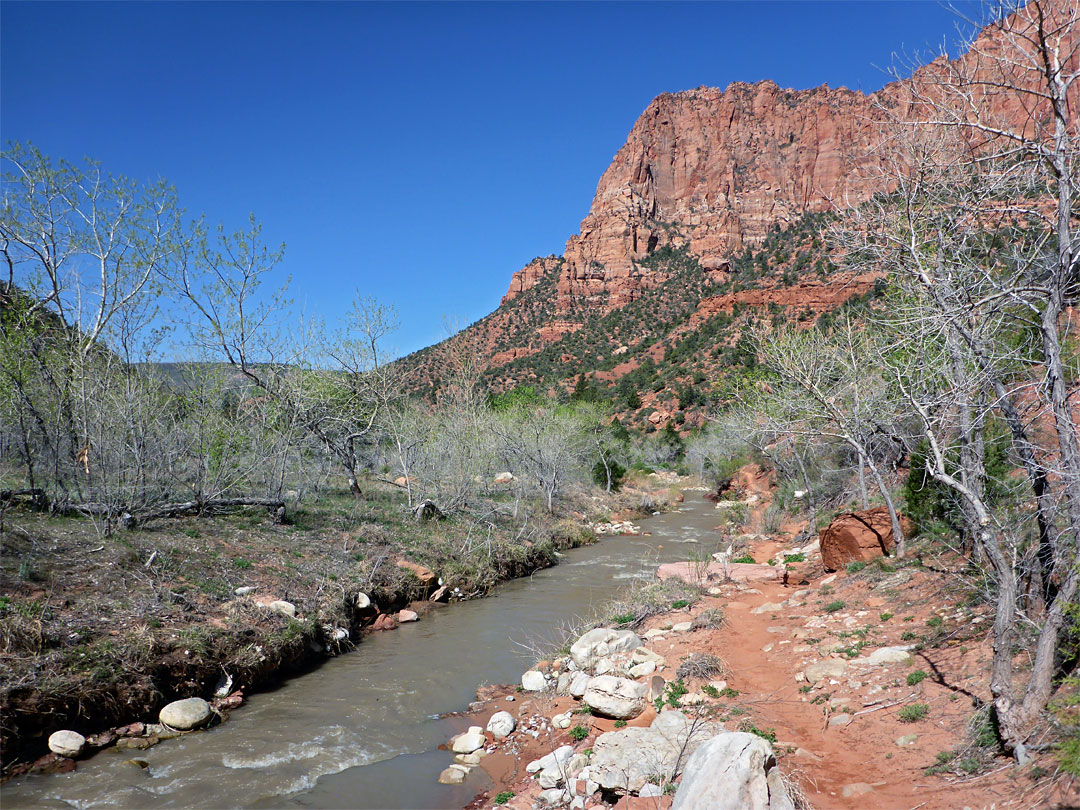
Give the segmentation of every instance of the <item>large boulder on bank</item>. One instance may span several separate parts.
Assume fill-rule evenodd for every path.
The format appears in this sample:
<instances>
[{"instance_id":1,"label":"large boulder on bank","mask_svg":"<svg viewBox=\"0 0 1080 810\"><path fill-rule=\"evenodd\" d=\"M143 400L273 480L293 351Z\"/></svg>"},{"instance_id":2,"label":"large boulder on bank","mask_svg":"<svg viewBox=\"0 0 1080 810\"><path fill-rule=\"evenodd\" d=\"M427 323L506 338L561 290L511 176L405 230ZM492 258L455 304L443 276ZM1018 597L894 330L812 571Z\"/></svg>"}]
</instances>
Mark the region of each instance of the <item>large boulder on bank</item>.
<instances>
[{"instance_id":1,"label":"large boulder on bank","mask_svg":"<svg viewBox=\"0 0 1080 810\"><path fill-rule=\"evenodd\" d=\"M484 747L486 740L484 732L482 728L478 726L472 726L465 732L453 738L451 742L451 749L454 753L461 754L469 754Z\"/></svg>"},{"instance_id":2,"label":"large boulder on bank","mask_svg":"<svg viewBox=\"0 0 1080 810\"><path fill-rule=\"evenodd\" d=\"M776 760L770 744L759 736L742 732L722 732L699 746L686 763L682 780L674 799L672 810L794 810L794 805L785 790L776 767Z\"/></svg>"},{"instance_id":3,"label":"large boulder on bank","mask_svg":"<svg viewBox=\"0 0 1080 810\"><path fill-rule=\"evenodd\" d=\"M48 746L51 751L59 756L74 759L81 755L86 744L86 738L77 732L69 730L61 730L53 733L48 740Z\"/></svg>"},{"instance_id":4,"label":"large boulder on bank","mask_svg":"<svg viewBox=\"0 0 1080 810\"><path fill-rule=\"evenodd\" d=\"M607 675L593 677L589 682L583 696L583 702L598 714L617 719L630 719L642 713L645 709L648 686L628 679Z\"/></svg>"},{"instance_id":5,"label":"large boulder on bank","mask_svg":"<svg viewBox=\"0 0 1080 810\"><path fill-rule=\"evenodd\" d=\"M887 507L882 506L859 512L839 514L830 524L819 533L820 549L823 564L826 570L835 571L854 561L867 562L891 553L896 543ZM901 516L901 530L909 533L911 526L907 518Z\"/></svg>"},{"instance_id":6,"label":"large boulder on bank","mask_svg":"<svg viewBox=\"0 0 1080 810\"><path fill-rule=\"evenodd\" d=\"M515 730L517 723L516 719L508 711L499 711L492 715L487 724L487 731L491 732L496 739L502 739L508 736Z\"/></svg>"},{"instance_id":7,"label":"large boulder on bank","mask_svg":"<svg viewBox=\"0 0 1080 810\"><path fill-rule=\"evenodd\" d=\"M179 730L188 730L200 727L209 720L212 710L207 701L197 697L190 698L171 702L160 710L159 719L162 724L171 728Z\"/></svg>"},{"instance_id":8,"label":"large boulder on bank","mask_svg":"<svg viewBox=\"0 0 1080 810\"><path fill-rule=\"evenodd\" d=\"M529 670L522 674L521 682L522 690L529 692L540 692L545 691L548 687L548 682L543 673L538 670Z\"/></svg>"},{"instance_id":9,"label":"large boulder on bank","mask_svg":"<svg viewBox=\"0 0 1080 810\"><path fill-rule=\"evenodd\" d=\"M615 653L632 650L642 646L642 640L632 630L616 630L609 628L595 628L582 635L570 648L571 659L583 670L592 669L599 660Z\"/></svg>"},{"instance_id":10,"label":"large boulder on bank","mask_svg":"<svg viewBox=\"0 0 1080 810\"><path fill-rule=\"evenodd\" d=\"M619 792L639 793L650 780L659 777L667 781L674 777L678 768L686 763L686 758L703 742L723 729L721 724L696 722L678 710L660 713L649 728L633 727L602 734L595 741L589 767L590 777L604 789Z\"/></svg>"}]
</instances>

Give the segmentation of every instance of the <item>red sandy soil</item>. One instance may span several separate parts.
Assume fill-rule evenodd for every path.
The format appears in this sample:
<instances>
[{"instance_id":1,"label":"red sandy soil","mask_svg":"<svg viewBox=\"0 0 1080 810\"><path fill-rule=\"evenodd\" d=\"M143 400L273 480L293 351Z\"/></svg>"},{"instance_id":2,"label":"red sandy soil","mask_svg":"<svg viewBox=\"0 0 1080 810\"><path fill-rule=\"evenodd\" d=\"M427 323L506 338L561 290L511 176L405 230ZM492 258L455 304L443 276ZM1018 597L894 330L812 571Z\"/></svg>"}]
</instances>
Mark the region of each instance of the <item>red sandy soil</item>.
<instances>
[{"instance_id":1,"label":"red sandy soil","mask_svg":"<svg viewBox=\"0 0 1080 810\"><path fill-rule=\"evenodd\" d=\"M992 621L990 604L964 605L966 595L952 576L920 567L906 567L911 580L891 586L874 587L894 574L871 567L858 574L827 575L816 560L792 568L789 586L777 581L755 582L753 587L728 582L689 609L655 617L637 632L684 622L708 609L721 608L727 616L721 629L672 632L645 645L665 658L664 679L673 680L678 663L692 652L712 653L727 662L726 683L740 693L735 698L706 698L700 708L734 730L746 723L775 732L780 768L799 784L815 810L886 810L1025 810L1080 807L1080 786L1066 776L1037 777L1041 773L1055 774L1056 764L1050 754L1041 754L1034 767L1017 770L1009 759L982 754L983 766L975 775L925 774L940 752L958 750L968 742L967 728L978 703L989 699L988 678L991 651L987 631ZM579 705L573 698L518 695L510 686L471 715L470 723L485 726L490 714L505 709L518 716L526 729L548 723L538 740L518 730L481 763L497 785L469 807L488 807L499 792L514 791L508 808L529 808L540 788L525 772L525 764L571 741L568 731L551 730L550 717ZM866 630L865 647L853 655L865 656L880 647L924 643L911 662L872 667L849 663L845 674L810 687L800 675L807 665L823 659L821 648L831 643L845 646L861 641L855 631ZM613 721L576 714L572 723L589 727L589 737L575 744L577 751L592 747L596 735L613 729ZM927 704L929 714L917 722L902 723L898 712L911 703ZM759 561L783 552L782 544L772 540L756 544L751 551ZM621 801L619 807L666 807L667 797ZM909 687L906 675L920 669L928 674L922 682ZM654 716L651 709L630 725L648 725ZM753 613L760 605L783 603L784 607ZM914 733L915 742L900 747L897 739ZM829 613L824 606L842 600L844 608ZM851 718L845 723L830 724L830 719L845 713ZM926 621L941 616L943 626L933 629ZM689 681L690 693L699 693L701 681ZM586 803L586 808L602 806L597 795ZM823 656L849 660L844 651Z\"/></svg>"}]
</instances>

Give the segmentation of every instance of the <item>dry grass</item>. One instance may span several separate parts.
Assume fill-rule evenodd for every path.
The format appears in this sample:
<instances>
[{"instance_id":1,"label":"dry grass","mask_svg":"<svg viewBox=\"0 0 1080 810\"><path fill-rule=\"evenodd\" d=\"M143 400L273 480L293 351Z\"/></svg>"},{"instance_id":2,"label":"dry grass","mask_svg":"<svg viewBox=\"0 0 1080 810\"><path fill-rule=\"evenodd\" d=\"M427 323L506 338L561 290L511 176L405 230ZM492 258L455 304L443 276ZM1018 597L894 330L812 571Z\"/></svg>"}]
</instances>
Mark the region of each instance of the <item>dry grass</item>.
<instances>
[{"instance_id":1,"label":"dry grass","mask_svg":"<svg viewBox=\"0 0 1080 810\"><path fill-rule=\"evenodd\" d=\"M722 608L717 607L704 610L692 620L692 629L704 629L713 630L720 629L726 620L724 612Z\"/></svg>"},{"instance_id":2,"label":"dry grass","mask_svg":"<svg viewBox=\"0 0 1080 810\"><path fill-rule=\"evenodd\" d=\"M695 652L683 659L676 672L677 678L685 681L694 678L705 680L712 678L726 676L728 672L728 665L718 656L706 653Z\"/></svg>"}]
</instances>

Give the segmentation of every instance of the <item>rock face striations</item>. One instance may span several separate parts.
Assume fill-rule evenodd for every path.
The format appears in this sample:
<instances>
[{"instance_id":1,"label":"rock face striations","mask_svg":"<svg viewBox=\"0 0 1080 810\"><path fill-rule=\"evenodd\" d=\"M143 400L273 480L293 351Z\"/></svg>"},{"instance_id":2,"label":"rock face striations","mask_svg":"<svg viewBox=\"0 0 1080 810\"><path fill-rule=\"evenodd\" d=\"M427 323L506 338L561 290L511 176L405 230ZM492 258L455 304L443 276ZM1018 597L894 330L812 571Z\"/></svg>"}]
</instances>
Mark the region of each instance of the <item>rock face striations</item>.
<instances>
[{"instance_id":1,"label":"rock face striations","mask_svg":"<svg viewBox=\"0 0 1080 810\"><path fill-rule=\"evenodd\" d=\"M723 90L708 87L659 96L648 106L601 179L590 210L578 234L569 238L558 288L560 310L579 298L616 308L629 302L648 281L638 262L663 245L685 241L706 270L721 267L733 251L760 244L772 224L789 222L803 214L863 202L876 189L856 179L855 165L872 152L879 132L877 98L845 89L783 90L770 80L751 85L736 83Z\"/></svg>"}]
</instances>

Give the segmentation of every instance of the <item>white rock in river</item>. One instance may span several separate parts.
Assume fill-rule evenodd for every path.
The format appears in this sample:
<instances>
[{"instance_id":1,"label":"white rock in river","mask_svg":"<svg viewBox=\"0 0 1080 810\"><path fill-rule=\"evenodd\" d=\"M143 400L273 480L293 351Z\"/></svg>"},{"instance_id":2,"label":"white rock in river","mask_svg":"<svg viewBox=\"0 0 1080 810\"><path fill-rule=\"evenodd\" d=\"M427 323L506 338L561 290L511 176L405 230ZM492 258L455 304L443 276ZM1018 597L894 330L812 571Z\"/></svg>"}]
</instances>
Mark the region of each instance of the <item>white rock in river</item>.
<instances>
[{"instance_id":1,"label":"white rock in river","mask_svg":"<svg viewBox=\"0 0 1080 810\"><path fill-rule=\"evenodd\" d=\"M648 690L646 685L630 680L607 675L591 678L583 697L584 703L600 714L617 719L629 719L637 716L645 709Z\"/></svg>"},{"instance_id":2,"label":"white rock in river","mask_svg":"<svg viewBox=\"0 0 1080 810\"><path fill-rule=\"evenodd\" d=\"M86 743L85 737L77 732L69 730L60 730L49 736L48 744L49 750L62 757L75 758L81 754Z\"/></svg>"},{"instance_id":3,"label":"white rock in river","mask_svg":"<svg viewBox=\"0 0 1080 810\"><path fill-rule=\"evenodd\" d=\"M451 765L442 771L438 778L438 782L442 784L460 784L464 782L468 772L463 766Z\"/></svg>"},{"instance_id":4,"label":"white rock in river","mask_svg":"<svg viewBox=\"0 0 1080 810\"><path fill-rule=\"evenodd\" d=\"M615 630L608 628L596 628L585 633L571 646L570 653L572 658L577 665L583 669L590 669L602 658L618 652L622 652L634 649L642 645L641 639L632 630Z\"/></svg>"},{"instance_id":5,"label":"white rock in river","mask_svg":"<svg viewBox=\"0 0 1080 810\"><path fill-rule=\"evenodd\" d=\"M508 736L515 730L517 723L516 719L508 711L499 711L492 715L487 724L487 731L491 732L496 739L502 739Z\"/></svg>"},{"instance_id":6,"label":"white rock in river","mask_svg":"<svg viewBox=\"0 0 1080 810\"><path fill-rule=\"evenodd\" d=\"M547 687L547 682L542 672L535 670L530 670L523 673L521 680L522 688L526 691L539 692L544 691Z\"/></svg>"},{"instance_id":7,"label":"white rock in river","mask_svg":"<svg viewBox=\"0 0 1080 810\"><path fill-rule=\"evenodd\" d=\"M174 729L187 730L199 727L207 722L211 714L211 708L205 700L196 697L171 702L160 710L159 719L161 723Z\"/></svg>"},{"instance_id":8,"label":"white rock in river","mask_svg":"<svg viewBox=\"0 0 1080 810\"><path fill-rule=\"evenodd\" d=\"M469 730L453 738L451 745L452 751L459 754L466 754L471 753L483 747L486 743L486 739L482 728L478 726L471 726Z\"/></svg>"}]
</instances>

